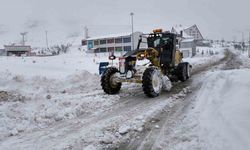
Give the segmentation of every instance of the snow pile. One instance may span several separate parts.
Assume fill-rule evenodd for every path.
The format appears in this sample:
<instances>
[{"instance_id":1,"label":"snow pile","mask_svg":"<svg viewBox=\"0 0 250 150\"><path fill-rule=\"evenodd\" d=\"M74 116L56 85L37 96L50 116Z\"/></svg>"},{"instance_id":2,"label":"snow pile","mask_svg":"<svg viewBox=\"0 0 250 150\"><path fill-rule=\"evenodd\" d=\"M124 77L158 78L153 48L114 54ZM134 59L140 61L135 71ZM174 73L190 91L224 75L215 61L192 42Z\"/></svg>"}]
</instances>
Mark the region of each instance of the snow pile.
<instances>
[{"instance_id":1,"label":"snow pile","mask_svg":"<svg viewBox=\"0 0 250 150\"><path fill-rule=\"evenodd\" d=\"M85 70L93 74L99 74L99 63L102 62L108 62L112 65L112 61L108 60L109 54L107 53L101 53L97 54L87 53L80 51L76 49L72 49L69 53L54 56L46 57L10 57L0 56L0 73L3 72L9 72L13 74L26 76L30 77L37 76L44 76L48 78L64 78L71 74L78 73L82 70ZM118 59L113 62L113 63L113 65L118 66ZM121 54L117 54L118 57Z\"/></svg>"},{"instance_id":2,"label":"snow pile","mask_svg":"<svg viewBox=\"0 0 250 150\"><path fill-rule=\"evenodd\" d=\"M193 107L182 120L175 130L171 137L169 137L169 143L163 143L166 144L173 149L198 149L233 150L237 149L241 150L250 149L250 132L249 128L250 124L249 117L250 104L249 99L250 75L250 69L242 69L240 70L232 70L211 72L206 75L206 82L202 86L196 96L195 102Z\"/></svg>"},{"instance_id":3,"label":"snow pile","mask_svg":"<svg viewBox=\"0 0 250 150\"><path fill-rule=\"evenodd\" d=\"M168 91L170 91L172 87L172 84L170 80L167 76L162 76L162 80L163 90Z\"/></svg>"},{"instance_id":4,"label":"snow pile","mask_svg":"<svg viewBox=\"0 0 250 150\"><path fill-rule=\"evenodd\" d=\"M233 52L237 54L237 56L238 54L240 59L241 59L244 66L244 67L249 68L250 68L250 57L248 57L248 52L242 52L238 50L234 50Z\"/></svg>"},{"instance_id":5,"label":"snow pile","mask_svg":"<svg viewBox=\"0 0 250 150\"><path fill-rule=\"evenodd\" d=\"M101 89L99 82L99 76L93 75L86 71L84 71L71 75L64 79L59 80L55 79L50 79L38 76L29 78L22 76L14 76L9 73L3 74L0 78L0 88L1 90L0 95L1 99L0 104L0 131L1 133L0 140L5 137L14 135L37 128L44 128L56 122L64 120L71 119L84 115L96 113L100 110L102 110L111 105L119 99L119 96L113 96L105 95Z\"/></svg>"},{"instance_id":6,"label":"snow pile","mask_svg":"<svg viewBox=\"0 0 250 150\"><path fill-rule=\"evenodd\" d=\"M205 64L212 64L216 62L224 57L224 52L225 52L223 48L221 47L216 48L202 47L197 47L197 53L194 57L190 58L184 58L183 61L188 62L193 66L193 68L201 67ZM205 53L203 54L202 55L202 50ZM214 52L212 54L208 53L210 52Z\"/></svg>"},{"instance_id":7,"label":"snow pile","mask_svg":"<svg viewBox=\"0 0 250 150\"><path fill-rule=\"evenodd\" d=\"M202 147L210 149L226 149L230 150L239 149L250 149L250 132L249 128L250 124L249 117L250 104L249 100L250 74L250 70L245 69L243 70L237 70L221 72L221 71L215 73L208 77L206 82L201 89L201 91L198 96L198 102L194 111L199 113L199 125L200 131L199 135L201 139L202 143Z\"/></svg>"}]
</instances>

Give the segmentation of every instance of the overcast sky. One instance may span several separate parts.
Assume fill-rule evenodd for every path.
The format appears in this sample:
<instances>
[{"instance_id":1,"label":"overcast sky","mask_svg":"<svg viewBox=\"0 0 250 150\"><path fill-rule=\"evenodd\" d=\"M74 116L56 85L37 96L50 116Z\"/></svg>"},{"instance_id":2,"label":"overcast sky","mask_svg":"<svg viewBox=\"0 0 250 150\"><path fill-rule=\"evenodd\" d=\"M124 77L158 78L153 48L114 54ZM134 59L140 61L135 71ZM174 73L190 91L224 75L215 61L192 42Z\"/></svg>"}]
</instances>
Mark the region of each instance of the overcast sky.
<instances>
[{"instance_id":1,"label":"overcast sky","mask_svg":"<svg viewBox=\"0 0 250 150\"><path fill-rule=\"evenodd\" d=\"M72 34L82 32L85 25L89 26L90 35L107 34L110 32L123 32L130 31L130 12L134 12L134 20L135 30L147 32L151 31L154 28L164 28L162 29L170 30L172 26L179 24L186 26L197 24L205 38L219 39L224 38L231 41L235 35L237 40L241 40L241 31L245 31L245 38L249 37L247 29L250 29L250 0L0 0L0 35L6 35L14 32L18 33L22 31L34 29L45 32L41 30L50 30L51 32Z\"/></svg>"}]
</instances>

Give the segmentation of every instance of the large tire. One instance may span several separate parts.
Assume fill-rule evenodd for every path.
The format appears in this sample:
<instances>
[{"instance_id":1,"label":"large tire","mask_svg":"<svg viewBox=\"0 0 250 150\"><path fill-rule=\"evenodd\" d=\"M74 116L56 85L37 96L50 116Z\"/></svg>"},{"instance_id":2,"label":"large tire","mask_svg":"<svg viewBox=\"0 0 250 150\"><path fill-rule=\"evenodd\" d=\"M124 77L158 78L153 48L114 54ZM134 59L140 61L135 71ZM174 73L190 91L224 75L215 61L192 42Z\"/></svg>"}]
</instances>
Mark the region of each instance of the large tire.
<instances>
[{"instance_id":1,"label":"large tire","mask_svg":"<svg viewBox=\"0 0 250 150\"><path fill-rule=\"evenodd\" d=\"M177 76L180 81L184 82L189 78L188 75L187 70L188 72L187 68L187 66L188 68L187 63L180 63L179 65L178 63L177 70Z\"/></svg>"},{"instance_id":2,"label":"large tire","mask_svg":"<svg viewBox=\"0 0 250 150\"><path fill-rule=\"evenodd\" d=\"M191 70L192 66L187 62L185 62L186 66L187 78L188 80L191 76Z\"/></svg>"},{"instance_id":3,"label":"large tire","mask_svg":"<svg viewBox=\"0 0 250 150\"><path fill-rule=\"evenodd\" d=\"M143 74L142 82L143 90L146 96L150 97L151 98L157 97L161 93L162 87L162 81L161 74L160 70L154 67L150 67L148 68L147 68Z\"/></svg>"},{"instance_id":4,"label":"large tire","mask_svg":"<svg viewBox=\"0 0 250 150\"><path fill-rule=\"evenodd\" d=\"M113 81L112 80L113 75L118 72L119 72L117 68L111 67L109 68L108 68L104 71L102 76L101 79L101 83L102 89L103 89L105 93L110 94L116 94L120 91L121 87L121 83L117 83Z\"/></svg>"}]
</instances>

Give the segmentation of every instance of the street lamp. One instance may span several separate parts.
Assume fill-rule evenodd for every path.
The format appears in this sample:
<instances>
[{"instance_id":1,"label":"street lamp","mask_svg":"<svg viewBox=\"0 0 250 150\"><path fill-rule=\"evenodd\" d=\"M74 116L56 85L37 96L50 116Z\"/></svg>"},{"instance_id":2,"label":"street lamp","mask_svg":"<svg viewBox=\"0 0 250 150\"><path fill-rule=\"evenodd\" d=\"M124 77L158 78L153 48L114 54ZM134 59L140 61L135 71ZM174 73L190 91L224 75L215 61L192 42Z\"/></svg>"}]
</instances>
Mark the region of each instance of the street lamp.
<instances>
[{"instance_id":1,"label":"street lamp","mask_svg":"<svg viewBox=\"0 0 250 150\"><path fill-rule=\"evenodd\" d=\"M132 32L132 50L134 50L134 30L133 19L134 13L132 11L130 14L131 18L131 22Z\"/></svg>"},{"instance_id":2,"label":"street lamp","mask_svg":"<svg viewBox=\"0 0 250 150\"><path fill-rule=\"evenodd\" d=\"M49 49L48 40L48 32L49 31L45 30L46 42L47 51Z\"/></svg>"},{"instance_id":3,"label":"street lamp","mask_svg":"<svg viewBox=\"0 0 250 150\"><path fill-rule=\"evenodd\" d=\"M248 56L250 59L250 30L248 30L249 32L249 40L248 43L249 41L248 45L249 43L248 48Z\"/></svg>"},{"instance_id":4,"label":"street lamp","mask_svg":"<svg viewBox=\"0 0 250 150\"><path fill-rule=\"evenodd\" d=\"M242 43L241 43L243 50L242 48L242 52L244 52L244 39L245 41L244 36L244 32L242 31L238 31L236 32L241 33L242 37Z\"/></svg>"},{"instance_id":5,"label":"street lamp","mask_svg":"<svg viewBox=\"0 0 250 150\"><path fill-rule=\"evenodd\" d=\"M250 59L250 30L249 32L249 42L248 49L249 47L248 52L248 56Z\"/></svg>"}]
</instances>

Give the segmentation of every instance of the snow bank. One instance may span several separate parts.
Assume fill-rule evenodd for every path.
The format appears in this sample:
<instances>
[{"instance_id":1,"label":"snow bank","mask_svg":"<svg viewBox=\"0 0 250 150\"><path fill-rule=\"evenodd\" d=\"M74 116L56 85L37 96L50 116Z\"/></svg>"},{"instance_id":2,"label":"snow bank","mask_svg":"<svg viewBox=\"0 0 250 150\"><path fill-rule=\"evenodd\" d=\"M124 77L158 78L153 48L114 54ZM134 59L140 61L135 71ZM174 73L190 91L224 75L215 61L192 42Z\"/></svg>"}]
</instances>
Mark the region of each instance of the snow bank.
<instances>
[{"instance_id":1,"label":"snow bank","mask_svg":"<svg viewBox=\"0 0 250 150\"><path fill-rule=\"evenodd\" d=\"M183 61L188 62L193 66L193 68L201 66L205 64L209 64L209 63L211 64L216 62L224 57L224 49L220 47L218 48L199 47L197 47L197 53L194 57L190 58L184 58ZM213 54L210 54L209 51L213 51ZM205 53L203 54L202 55L202 50Z\"/></svg>"},{"instance_id":2,"label":"snow bank","mask_svg":"<svg viewBox=\"0 0 250 150\"><path fill-rule=\"evenodd\" d=\"M43 57L0 57L0 73L3 72L9 72L13 74L26 76L31 77L37 76L41 76L49 78L53 78L57 79L60 78L64 78L71 74L79 73L82 70L86 70L93 74L98 73L99 62L101 61L103 57L107 58L109 56L96 56L93 54L86 54L78 52L77 53L65 54L57 56Z\"/></svg>"},{"instance_id":3,"label":"snow bank","mask_svg":"<svg viewBox=\"0 0 250 150\"><path fill-rule=\"evenodd\" d=\"M174 133L169 136L168 143L164 142L163 144L165 144L172 149L203 149L207 150L211 149L216 150L241 150L250 149L250 129L249 131L250 123L249 119L250 107L249 95L250 79L250 69L243 69L241 70L232 70L211 72L205 75L206 80L196 95L192 108L183 119L179 125L174 129Z\"/></svg>"},{"instance_id":4,"label":"snow bank","mask_svg":"<svg viewBox=\"0 0 250 150\"><path fill-rule=\"evenodd\" d=\"M239 50L233 50L233 52L237 54L242 61L244 67L249 68L250 68L250 58L248 56L248 52L243 52Z\"/></svg>"},{"instance_id":5,"label":"snow bank","mask_svg":"<svg viewBox=\"0 0 250 150\"><path fill-rule=\"evenodd\" d=\"M201 139L204 149L224 149L233 150L237 149L241 150L246 149L250 149L250 129L249 131L250 123L249 119L250 107L249 95L250 79L250 70L244 69L245 70L219 71L212 74L207 78L206 83L202 87L197 97L198 102L195 107L195 111L199 114L199 135Z\"/></svg>"},{"instance_id":6,"label":"snow bank","mask_svg":"<svg viewBox=\"0 0 250 150\"><path fill-rule=\"evenodd\" d=\"M84 115L88 115L102 110L111 105L120 98L118 95L114 96L105 95L101 89L99 81L99 76L90 73L86 71L82 71L76 74L70 75L64 79L49 79L45 77L38 76L34 77L16 76L8 72L0 77L0 91L5 91L0 93L1 100L0 101L0 140L7 136L12 136L22 132L29 131L38 128L44 128L56 122L64 120L71 119Z\"/></svg>"}]
</instances>

